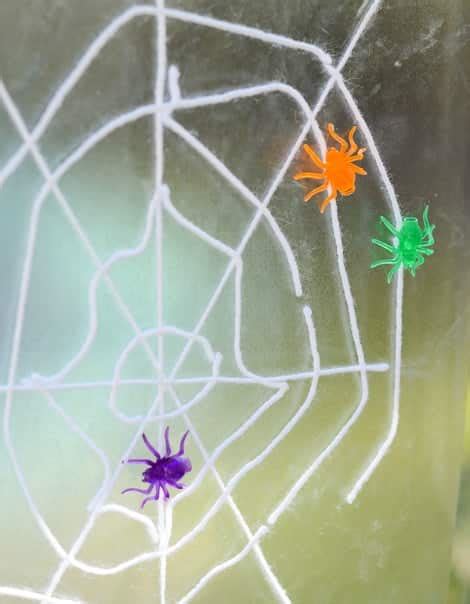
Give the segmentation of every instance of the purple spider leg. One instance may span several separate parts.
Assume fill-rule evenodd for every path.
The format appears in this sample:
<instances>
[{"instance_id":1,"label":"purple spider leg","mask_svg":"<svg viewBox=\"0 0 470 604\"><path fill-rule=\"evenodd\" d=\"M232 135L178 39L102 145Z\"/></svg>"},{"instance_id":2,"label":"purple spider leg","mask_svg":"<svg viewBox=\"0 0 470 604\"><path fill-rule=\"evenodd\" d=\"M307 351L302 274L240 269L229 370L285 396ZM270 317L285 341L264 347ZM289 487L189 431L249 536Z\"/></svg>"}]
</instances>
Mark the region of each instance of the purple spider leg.
<instances>
[{"instance_id":1,"label":"purple spider leg","mask_svg":"<svg viewBox=\"0 0 470 604\"><path fill-rule=\"evenodd\" d=\"M147 490L143 489L133 488L128 488L120 492L123 494L130 492L135 492L146 495L150 493L153 487L152 483Z\"/></svg>"},{"instance_id":2,"label":"purple spider leg","mask_svg":"<svg viewBox=\"0 0 470 604\"><path fill-rule=\"evenodd\" d=\"M142 437L145 444L149 451L155 456L157 460L160 459L160 455L158 452L152 445L146 436L144 432L142 436Z\"/></svg>"},{"instance_id":3,"label":"purple spider leg","mask_svg":"<svg viewBox=\"0 0 470 604\"><path fill-rule=\"evenodd\" d=\"M161 482L160 485L164 493L165 499L167 499L168 500L170 498L170 494L164 482Z\"/></svg>"},{"instance_id":4,"label":"purple spider leg","mask_svg":"<svg viewBox=\"0 0 470 604\"><path fill-rule=\"evenodd\" d=\"M183 484L173 480L169 479L167 479L167 483L175 488L180 489L180 490L185 488Z\"/></svg>"},{"instance_id":5,"label":"purple spider leg","mask_svg":"<svg viewBox=\"0 0 470 604\"><path fill-rule=\"evenodd\" d=\"M147 502L153 500L157 501L159 499L160 483L161 482L157 482L153 484L152 484L150 489L148 492L154 488L155 486L155 495L151 495L147 497L143 500L141 504L140 509L143 509Z\"/></svg>"},{"instance_id":6,"label":"purple spider leg","mask_svg":"<svg viewBox=\"0 0 470 604\"><path fill-rule=\"evenodd\" d=\"M165 437L166 451L166 457L172 456L171 455L171 445L169 439L169 426L167 426L164 433Z\"/></svg>"},{"instance_id":7,"label":"purple spider leg","mask_svg":"<svg viewBox=\"0 0 470 604\"><path fill-rule=\"evenodd\" d=\"M150 466L153 465L151 461L147 459L129 459L124 461L123 462L123 463L138 464L145 464Z\"/></svg>"},{"instance_id":8,"label":"purple spider leg","mask_svg":"<svg viewBox=\"0 0 470 604\"><path fill-rule=\"evenodd\" d=\"M189 434L189 430L185 432L181 439L180 443L180 447L178 452L176 455L176 456L180 456L184 454L185 443L186 439Z\"/></svg>"}]
</instances>

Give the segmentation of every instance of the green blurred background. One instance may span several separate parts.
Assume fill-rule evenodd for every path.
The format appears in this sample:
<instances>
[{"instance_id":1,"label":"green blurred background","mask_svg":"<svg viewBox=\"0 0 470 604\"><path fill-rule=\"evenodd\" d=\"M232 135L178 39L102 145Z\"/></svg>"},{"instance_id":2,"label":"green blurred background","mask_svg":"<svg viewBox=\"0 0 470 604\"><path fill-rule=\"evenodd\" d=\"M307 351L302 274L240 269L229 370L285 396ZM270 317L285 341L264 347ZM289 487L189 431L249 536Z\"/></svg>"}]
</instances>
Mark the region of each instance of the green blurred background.
<instances>
[{"instance_id":1,"label":"green blurred background","mask_svg":"<svg viewBox=\"0 0 470 604\"><path fill-rule=\"evenodd\" d=\"M450 586L449 603L463 603L468 604L470 601L470 388L467 395L464 452L460 484L459 499L455 535L453 544L452 569Z\"/></svg>"}]
</instances>

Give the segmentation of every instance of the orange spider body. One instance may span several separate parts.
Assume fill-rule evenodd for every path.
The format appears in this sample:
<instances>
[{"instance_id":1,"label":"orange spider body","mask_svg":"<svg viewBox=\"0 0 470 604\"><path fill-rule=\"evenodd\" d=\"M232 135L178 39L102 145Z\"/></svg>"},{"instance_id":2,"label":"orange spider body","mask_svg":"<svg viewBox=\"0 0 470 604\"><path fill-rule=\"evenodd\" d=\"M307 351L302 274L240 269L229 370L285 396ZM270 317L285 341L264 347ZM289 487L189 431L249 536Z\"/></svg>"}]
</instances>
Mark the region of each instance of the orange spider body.
<instances>
[{"instance_id":1,"label":"orange spider body","mask_svg":"<svg viewBox=\"0 0 470 604\"><path fill-rule=\"evenodd\" d=\"M329 123L326 128L330 136L340 145L339 149L330 146L327 151L325 161L321 160L312 148L306 144L302 147L315 165L322 171L318 173L310 172L300 172L294 175L294 180L311 179L324 181L321 185L308 192L303 201L308 202L313 196L330 188L328 196L321 203L319 210L323 213L330 202L335 200L338 192L345 196L351 195L355 190L356 174L367 175L366 171L355 163L363 158L365 148L359 149L354 139L356 127L351 128L348 137L349 143L335 132L333 124Z\"/></svg>"}]
</instances>

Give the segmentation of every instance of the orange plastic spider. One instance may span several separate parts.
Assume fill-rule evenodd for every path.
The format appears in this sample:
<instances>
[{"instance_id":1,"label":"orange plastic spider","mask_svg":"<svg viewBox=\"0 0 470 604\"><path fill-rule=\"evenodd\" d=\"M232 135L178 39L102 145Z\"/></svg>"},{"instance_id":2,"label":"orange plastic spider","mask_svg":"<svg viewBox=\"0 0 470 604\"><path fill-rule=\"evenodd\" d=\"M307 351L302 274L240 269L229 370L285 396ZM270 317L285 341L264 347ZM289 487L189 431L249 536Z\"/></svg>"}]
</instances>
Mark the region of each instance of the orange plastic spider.
<instances>
[{"instance_id":1,"label":"orange plastic spider","mask_svg":"<svg viewBox=\"0 0 470 604\"><path fill-rule=\"evenodd\" d=\"M330 122L327 126L327 133L340 145L339 149L330 146L327 150L325 163L323 162L308 144L302 145L305 151L316 166L321 169L321 173L307 172L300 172L294 175L295 180L309 179L325 181L321 185L308 192L303 201L308 202L315 195L330 187L331 191L321 203L320 210L322 214L330 202L335 199L338 191L344 196L348 196L355 192L356 174L364 175L368 172L354 163L362 159L366 148L359 149L353 137L356 131L356 126L351 128L348 135L349 143L335 132L334 125Z\"/></svg>"}]
</instances>

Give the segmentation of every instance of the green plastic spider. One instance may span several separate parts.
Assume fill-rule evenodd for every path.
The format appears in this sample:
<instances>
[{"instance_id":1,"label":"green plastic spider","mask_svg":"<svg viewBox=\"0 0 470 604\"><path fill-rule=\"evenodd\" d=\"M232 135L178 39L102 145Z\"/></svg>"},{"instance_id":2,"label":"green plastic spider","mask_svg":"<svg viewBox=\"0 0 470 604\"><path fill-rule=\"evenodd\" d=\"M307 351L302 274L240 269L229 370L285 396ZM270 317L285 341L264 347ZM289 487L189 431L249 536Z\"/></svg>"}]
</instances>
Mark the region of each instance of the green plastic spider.
<instances>
[{"instance_id":1,"label":"green plastic spider","mask_svg":"<svg viewBox=\"0 0 470 604\"><path fill-rule=\"evenodd\" d=\"M423 213L423 228L420 227L418 218L414 217L405 217L400 229L395 228L391 222L381 215L380 219L381 223L385 226L396 239L392 245L377 239L372 239L372 243L394 254L393 258L378 260L372 263L370 268L374 268L385 265L394 265L387 275L387 282L390 283L394 275L399 269L402 266L414 276L417 268L423 264L425 260L425 256L430 256L435 252L431 248L435 242L432 234L435 227L435 225L430 224L428 216L429 207L427 205Z\"/></svg>"}]
</instances>

